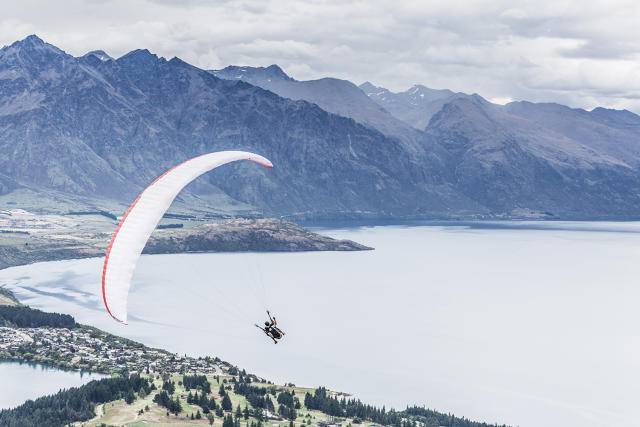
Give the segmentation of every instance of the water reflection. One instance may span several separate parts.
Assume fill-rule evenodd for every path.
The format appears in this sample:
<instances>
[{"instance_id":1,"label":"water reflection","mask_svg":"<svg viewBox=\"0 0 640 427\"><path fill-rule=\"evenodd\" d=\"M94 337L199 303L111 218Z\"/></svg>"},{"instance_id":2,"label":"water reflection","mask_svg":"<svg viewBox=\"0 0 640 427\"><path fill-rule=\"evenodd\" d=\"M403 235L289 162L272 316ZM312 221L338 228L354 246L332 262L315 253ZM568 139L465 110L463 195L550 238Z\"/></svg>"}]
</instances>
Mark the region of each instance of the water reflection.
<instances>
[{"instance_id":1,"label":"water reflection","mask_svg":"<svg viewBox=\"0 0 640 427\"><path fill-rule=\"evenodd\" d=\"M88 372L63 370L39 364L11 361L0 361L0 378L2 382L0 389L0 409L5 409L17 406L29 399L33 399L56 392L64 388L76 387L95 379L103 378L103 375Z\"/></svg>"}]
</instances>

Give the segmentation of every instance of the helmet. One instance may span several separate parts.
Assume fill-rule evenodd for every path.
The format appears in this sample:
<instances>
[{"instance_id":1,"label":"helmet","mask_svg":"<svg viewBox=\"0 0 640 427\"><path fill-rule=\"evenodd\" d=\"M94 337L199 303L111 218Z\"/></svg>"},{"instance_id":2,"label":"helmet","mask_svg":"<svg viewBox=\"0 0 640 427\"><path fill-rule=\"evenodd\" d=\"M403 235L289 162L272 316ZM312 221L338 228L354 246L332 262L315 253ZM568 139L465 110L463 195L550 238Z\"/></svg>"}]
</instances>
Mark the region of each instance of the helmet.
<instances>
[{"instance_id":1,"label":"helmet","mask_svg":"<svg viewBox=\"0 0 640 427\"><path fill-rule=\"evenodd\" d=\"M266 321L265 322L265 326L268 326L266 327L270 326L270 322Z\"/></svg>"}]
</instances>

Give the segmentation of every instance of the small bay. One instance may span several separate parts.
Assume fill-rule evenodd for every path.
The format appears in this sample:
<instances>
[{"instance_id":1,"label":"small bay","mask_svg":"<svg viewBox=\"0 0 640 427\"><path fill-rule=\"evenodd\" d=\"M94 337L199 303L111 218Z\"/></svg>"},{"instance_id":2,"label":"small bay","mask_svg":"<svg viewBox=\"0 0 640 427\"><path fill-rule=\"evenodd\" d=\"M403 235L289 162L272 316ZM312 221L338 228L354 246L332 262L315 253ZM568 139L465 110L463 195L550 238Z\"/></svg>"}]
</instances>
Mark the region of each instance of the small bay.
<instances>
[{"instance_id":1,"label":"small bay","mask_svg":"<svg viewBox=\"0 0 640 427\"><path fill-rule=\"evenodd\" d=\"M38 364L22 363L11 361L0 361L0 380L2 384L0 388L0 409L12 408L21 404L28 400L55 393L61 389L80 386L94 379L101 379L104 375L74 371L66 371Z\"/></svg>"}]
</instances>

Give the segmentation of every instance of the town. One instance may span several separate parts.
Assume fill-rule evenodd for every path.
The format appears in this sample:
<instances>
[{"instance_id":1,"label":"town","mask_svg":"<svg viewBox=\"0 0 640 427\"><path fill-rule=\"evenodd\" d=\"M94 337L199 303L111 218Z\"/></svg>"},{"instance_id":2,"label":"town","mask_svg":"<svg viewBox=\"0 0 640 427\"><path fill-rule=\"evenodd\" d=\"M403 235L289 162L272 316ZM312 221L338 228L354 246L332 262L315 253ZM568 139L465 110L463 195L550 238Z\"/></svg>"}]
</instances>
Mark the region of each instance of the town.
<instances>
[{"instance_id":1,"label":"town","mask_svg":"<svg viewBox=\"0 0 640 427\"><path fill-rule=\"evenodd\" d=\"M73 329L45 327L33 328L22 328L0 327L0 359L18 360L46 364L64 369L70 369L109 374L125 369L129 372L142 372L151 373L156 372L169 373L198 372L206 374L227 373L232 366L215 358L197 358L173 354L163 350L154 349L124 338L117 337L94 328L81 325Z\"/></svg>"}]
</instances>

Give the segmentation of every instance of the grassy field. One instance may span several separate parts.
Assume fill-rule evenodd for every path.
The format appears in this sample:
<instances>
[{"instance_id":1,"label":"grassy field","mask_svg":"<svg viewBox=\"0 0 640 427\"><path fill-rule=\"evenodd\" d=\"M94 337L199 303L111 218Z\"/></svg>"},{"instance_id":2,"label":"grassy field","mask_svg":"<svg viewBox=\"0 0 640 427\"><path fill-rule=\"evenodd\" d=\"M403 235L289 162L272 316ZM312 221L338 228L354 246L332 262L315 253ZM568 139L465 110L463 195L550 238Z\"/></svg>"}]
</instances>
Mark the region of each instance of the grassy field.
<instances>
[{"instance_id":1,"label":"grassy field","mask_svg":"<svg viewBox=\"0 0 640 427\"><path fill-rule=\"evenodd\" d=\"M173 397L179 396L183 411L177 415L167 414L167 410L153 402L153 398L162 387L162 379L154 378L153 380L158 390L152 392L146 397L138 397L131 405L121 400L107 403L96 408L97 416L92 420L76 425L89 427L110 426L122 426L133 427L152 426L156 427L163 426L209 425L209 421L204 417L200 420L191 420L190 416L202 408L187 403L188 392L181 383L182 375L175 375L171 377L175 383L176 389ZM293 423L295 427L315 425L319 422L338 422L344 426L348 425L353 421L349 419L337 420L329 420L328 416L318 411L307 410L303 405L305 393L314 391L310 388L277 386L281 390L293 390L303 406L298 411L298 419ZM219 382L211 375L207 377L211 385L212 392L210 397L214 397L219 404L221 400L217 393L223 380L230 381L231 376L219 375ZM243 396L235 394L232 390L226 390L233 404L234 411L239 406L244 409L245 405L251 407ZM287 420L271 419L262 423L266 427L288 427L291 423ZM242 419L241 426L245 427L253 422L257 422L256 418L251 417L247 420ZM223 421L222 417L215 416L214 426L221 426ZM269 387L274 384L258 383L252 385Z\"/></svg>"}]
</instances>

